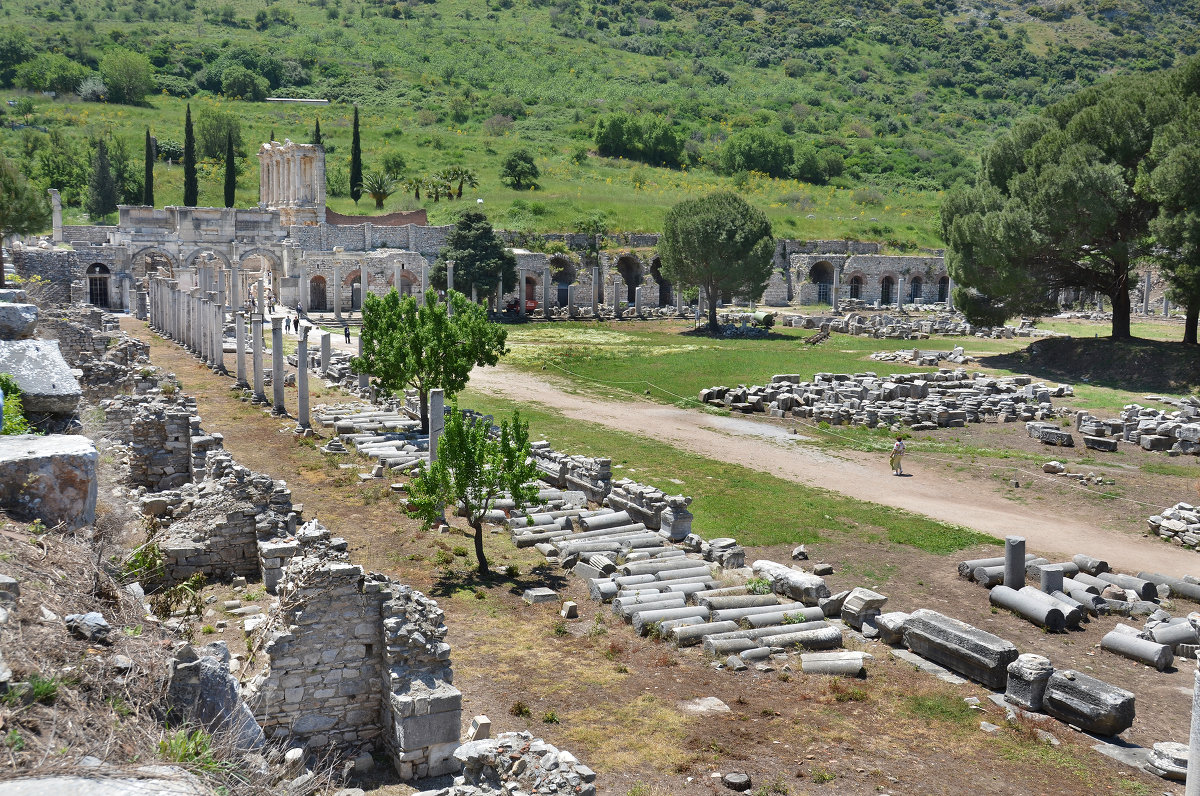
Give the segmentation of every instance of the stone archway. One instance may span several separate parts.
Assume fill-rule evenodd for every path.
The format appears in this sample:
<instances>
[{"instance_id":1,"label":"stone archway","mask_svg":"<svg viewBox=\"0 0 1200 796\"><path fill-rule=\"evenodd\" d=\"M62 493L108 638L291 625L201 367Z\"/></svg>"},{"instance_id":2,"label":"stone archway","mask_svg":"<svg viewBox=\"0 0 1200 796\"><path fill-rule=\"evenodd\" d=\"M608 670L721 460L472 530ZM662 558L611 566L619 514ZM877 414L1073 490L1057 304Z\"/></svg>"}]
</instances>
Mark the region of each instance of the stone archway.
<instances>
[{"instance_id":1,"label":"stone archway","mask_svg":"<svg viewBox=\"0 0 1200 796\"><path fill-rule=\"evenodd\" d=\"M938 279L937 302L944 302L948 301L949 295L949 276L943 276Z\"/></svg>"},{"instance_id":2,"label":"stone archway","mask_svg":"<svg viewBox=\"0 0 1200 796\"><path fill-rule=\"evenodd\" d=\"M627 295L625 300L631 304L635 301L635 291L642 281L642 264L637 258L631 255L622 255L617 262L617 270L626 286Z\"/></svg>"},{"instance_id":3,"label":"stone archway","mask_svg":"<svg viewBox=\"0 0 1200 796\"><path fill-rule=\"evenodd\" d=\"M827 261L818 261L810 267L808 274L809 281L817 286L817 304L831 304L835 274L833 265Z\"/></svg>"},{"instance_id":4,"label":"stone archway","mask_svg":"<svg viewBox=\"0 0 1200 796\"><path fill-rule=\"evenodd\" d=\"M909 293L909 301L912 303L916 303L918 299L922 299L924 286L923 279L917 275L911 278Z\"/></svg>"},{"instance_id":5,"label":"stone archway","mask_svg":"<svg viewBox=\"0 0 1200 796\"><path fill-rule=\"evenodd\" d=\"M849 297L852 299L861 299L864 282L862 275L855 275L850 278L849 287Z\"/></svg>"},{"instance_id":6,"label":"stone archway","mask_svg":"<svg viewBox=\"0 0 1200 796\"><path fill-rule=\"evenodd\" d=\"M577 270L571 260L564 256L558 255L550 259L551 278L557 287L557 302L560 307L565 307L569 302L569 286L577 280Z\"/></svg>"},{"instance_id":7,"label":"stone archway","mask_svg":"<svg viewBox=\"0 0 1200 796\"><path fill-rule=\"evenodd\" d=\"M308 306L310 312L324 312L328 311L327 298L327 284L324 276L316 275L311 278L309 286L309 302Z\"/></svg>"},{"instance_id":8,"label":"stone archway","mask_svg":"<svg viewBox=\"0 0 1200 796\"><path fill-rule=\"evenodd\" d=\"M895 279L890 275L882 277L880 285L880 301L882 305L889 305L895 300Z\"/></svg>"},{"instance_id":9,"label":"stone archway","mask_svg":"<svg viewBox=\"0 0 1200 796\"><path fill-rule=\"evenodd\" d=\"M650 271L650 275L658 286L658 295L657 306L662 307L670 306L673 302L672 283L661 274L661 260L656 256L651 262Z\"/></svg>"},{"instance_id":10,"label":"stone archway","mask_svg":"<svg viewBox=\"0 0 1200 796\"><path fill-rule=\"evenodd\" d=\"M109 292L111 276L110 270L106 265L99 263L94 263L87 269L88 295L89 304L106 309L110 306L109 299Z\"/></svg>"}]
</instances>

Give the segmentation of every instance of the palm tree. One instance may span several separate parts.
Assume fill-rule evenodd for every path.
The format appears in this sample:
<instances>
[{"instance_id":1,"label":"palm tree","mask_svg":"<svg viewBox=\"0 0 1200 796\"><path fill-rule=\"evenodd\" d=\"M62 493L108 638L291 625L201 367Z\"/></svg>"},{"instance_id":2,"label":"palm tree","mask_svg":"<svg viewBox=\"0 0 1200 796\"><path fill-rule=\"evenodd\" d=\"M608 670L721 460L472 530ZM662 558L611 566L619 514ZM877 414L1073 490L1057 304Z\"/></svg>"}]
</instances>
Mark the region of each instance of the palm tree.
<instances>
[{"instance_id":1,"label":"palm tree","mask_svg":"<svg viewBox=\"0 0 1200 796\"><path fill-rule=\"evenodd\" d=\"M451 183L457 183L457 189L455 195L455 199L462 199L464 184L469 187L473 188L478 187L478 179L471 170L461 166L455 166L446 170L444 173L448 178Z\"/></svg>"},{"instance_id":2,"label":"palm tree","mask_svg":"<svg viewBox=\"0 0 1200 796\"><path fill-rule=\"evenodd\" d=\"M453 194L451 186L443 174L439 173L434 175L426 180L424 186L428 195L432 198L435 203L439 202L440 198L445 197L450 198Z\"/></svg>"},{"instance_id":3,"label":"palm tree","mask_svg":"<svg viewBox=\"0 0 1200 796\"><path fill-rule=\"evenodd\" d=\"M376 209L382 209L385 200L395 192L396 186L394 181L387 175L380 172L371 172L363 178L363 188L368 195L375 200Z\"/></svg>"},{"instance_id":4,"label":"palm tree","mask_svg":"<svg viewBox=\"0 0 1200 796\"><path fill-rule=\"evenodd\" d=\"M405 191L407 192L411 191L414 195L414 199L419 202L421 198L421 190L425 185L425 180L418 176L413 176L405 179L402 184Z\"/></svg>"}]
</instances>

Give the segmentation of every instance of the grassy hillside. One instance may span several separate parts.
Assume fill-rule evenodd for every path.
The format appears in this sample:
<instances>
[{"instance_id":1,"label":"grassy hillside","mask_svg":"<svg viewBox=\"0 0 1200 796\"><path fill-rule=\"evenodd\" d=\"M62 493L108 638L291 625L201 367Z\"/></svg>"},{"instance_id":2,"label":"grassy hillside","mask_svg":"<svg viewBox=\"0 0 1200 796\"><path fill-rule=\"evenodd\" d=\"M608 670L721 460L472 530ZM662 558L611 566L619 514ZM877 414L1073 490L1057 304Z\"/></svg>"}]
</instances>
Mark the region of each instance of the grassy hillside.
<instances>
[{"instance_id":1,"label":"grassy hillside","mask_svg":"<svg viewBox=\"0 0 1200 796\"><path fill-rule=\"evenodd\" d=\"M803 237L846 236L887 241L898 248L937 244L937 193L973 170L978 149L1015 118L1110 73L1158 69L1197 49L1198 0L1151 6L1141 0L1089 0L1079 3L956 5L953 1L792 0L582 3L577 0L443 0L437 3L330 0L229 3L182 0L107 0L103 4L10 0L0 14L10 32L0 35L0 82L22 83L20 60L48 50L89 71L117 47L144 52L152 64L157 92L148 108L46 100L29 120L48 129L64 124L74 136L124 135L137 155L146 124L161 138L182 139L182 98L199 107L220 105L241 119L247 151L274 129L277 138L307 140L318 112L329 147L331 179L343 175L349 151L349 103L362 106L366 167L375 169L388 151L403 154L411 175L427 175L447 165L466 165L482 182L475 192L498 225L533 231L568 228L585 211L606 210L615 229L655 230L670 203L720 186L733 187L770 212L780 234ZM838 159L844 170L819 185L721 168L725 138L747 130L764 130ZM594 125L616 111L663 121L683 141L683 167L667 169L595 154ZM269 94L329 98L335 105L321 110L223 99L232 66L256 74ZM532 150L543 173L542 190L523 196L501 185L499 161L518 146ZM0 147L39 178L37 134L0 131ZM178 175L161 167L158 204L179 201ZM256 161L247 159L239 201L255 199ZM456 204L423 199L434 222L448 220ZM219 198L219 174L202 185L202 202ZM391 197L386 209L416 206L412 195ZM344 213L356 210L348 198L335 196L330 205Z\"/></svg>"}]
</instances>

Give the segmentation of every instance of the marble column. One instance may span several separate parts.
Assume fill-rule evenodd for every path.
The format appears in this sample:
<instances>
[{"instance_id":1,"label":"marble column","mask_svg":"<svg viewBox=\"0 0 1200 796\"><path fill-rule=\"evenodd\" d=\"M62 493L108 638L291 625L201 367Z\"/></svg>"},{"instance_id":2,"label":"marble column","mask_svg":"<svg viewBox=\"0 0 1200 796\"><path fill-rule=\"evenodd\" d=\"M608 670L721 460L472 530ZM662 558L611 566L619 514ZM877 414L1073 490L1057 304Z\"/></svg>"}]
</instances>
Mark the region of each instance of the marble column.
<instances>
[{"instance_id":1,"label":"marble column","mask_svg":"<svg viewBox=\"0 0 1200 796\"><path fill-rule=\"evenodd\" d=\"M121 278L121 292L122 308L125 313L131 313L130 294L130 278Z\"/></svg>"},{"instance_id":2,"label":"marble column","mask_svg":"<svg viewBox=\"0 0 1200 796\"><path fill-rule=\"evenodd\" d=\"M953 279L948 278L946 303L949 310L955 310L953 296L954 284Z\"/></svg>"},{"instance_id":3,"label":"marble column","mask_svg":"<svg viewBox=\"0 0 1200 796\"><path fill-rule=\"evenodd\" d=\"M444 430L444 393L442 389L431 389L429 395L429 460L431 464L437 460L437 452L438 442Z\"/></svg>"},{"instance_id":4,"label":"marble column","mask_svg":"<svg viewBox=\"0 0 1200 796\"><path fill-rule=\"evenodd\" d=\"M334 288L333 292L334 312L335 320L339 322L342 320L341 309L341 268L338 266L334 266L333 271Z\"/></svg>"},{"instance_id":5,"label":"marble column","mask_svg":"<svg viewBox=\"0 0 1200 796\"><path fill-rule=\"evenodd\" d=\"M230 269L229 282L229 303L232 312L237 312L242 310L241 284L243 278L240 263Z\"/></svg>"},{"instance_id":6,"label":"marble column","mask_svg":"<svg viewBox=\"0 0 1200 796\"><path fill-rule=\"evenodd\" d=\"M831 288L831 293L832 311L836 313L840 308L840 286L843 274L841 266L835 268L834 279Z\"/></svg>"},{"instance_id":7,"label":"marble column","mask_svg":"<svg viewBox=\"0 0 1200 796\"><path fill-rule=\"evenodd\" d=\"M327 332L322 332L320 338L320 352L321 372L323 376L328 374L331 358L331 335Z\"/></svg>"},{"instance_id":8,"label":"marble column","mask_svg":"<svg viewBox=\"0 0 1200 796\"><path fill-rule=\"evenodd\" d=\"M1163 311L1163 317L1165 318L1169 317L1171 309L1171 304L1168 298L1164 296L1162 301Z\"/></svg>"},{"instance_id":9,"label":"marble column","mask_svg":"<svg viewBox=\"0 0 1200 796\"><path fill-rule=\"evenodd\" d=\"M594 318L599 318L599 306L603 289L603 285L600 266L593 266L592 273L592 313Z\"/></svg>"},{"instance_id":10,"label":"marble column","mask_svg":"<svg viewBox=\"0 0 1200 796\"><path fill-rule=\"evenodd\" d=\"M357 382L359 390L365 393L369 387L369 378L368 374L364 372L357 373ZM360 329L360 333L358 337L358 356L361 357L363 353L363 336Z\"/></svg>"},{"instance_id":11,"label":"marble column","mask_svg":"<svg viewBox=\"0 0 1200 796\"><path fill-rule=\"evenodd\" d=\"M635 288L635 314L637 317L641 317L643 313L643 292L644 286L640 285Z\"/></svg>"},{"instance_id":12,"label":"marble column","mask_svg":"<svg viewBox=\"0 0 1200 796\"><path fill-rule=\"evenodd\" d=\"M215 372L223 376L228 374L225 364L224 351L224 327L225 313L224 304L218 300L213 307L213 345L214 367Z\"/></svg>"},{"instance_id":13,"label":"marble column","mask_svg":"<svg viewBox=\"0 0 1200 796\"><path fill-rule=\"evenodd\" d=\"M1200 659L1193 661L1193 699L1189 741L1189 749L1185 788L1185 796L1200 796ZM1187 619L1194 629L1200 632L1200 613L1193 612L1188 615Z\"/></svg>"},{"instance_id":14,"label":"marble column","mask_svg":"<svg viewBox=\"0 0 1200 796\"><path fill-rule=\"evenodd\" d=\"M301 433L311 430L311 426L309 410L309 369L307 340L310 326L303 322L297 344L297 389L298 393L297 406L297 421L296 432Z\"/></svg>"},{"instance_id":15,"label":"marble column","mask_svg":"<svg viewBox=\"0 0 1200 796\"><path fill-rule=\"evenodd\" d=\"M199 299L199 329L198 352L202 361L206 364L212 365L211 351L210 353L211 335L209 329L210 313L209 309L211 302L206 298Z\"/></svg>"},{"instance_id":16,"label":"marble column","mask_svg":"<svg viewBox=\"0 0 1200 796\"><path fill-rule=\"evenodd\" d=\"M246 342L245 315L240 309L234 309L235 327L236 353L236 388L245 389L249 387L246 374L245 359L245 346Z\"/></svg>"},{"instance_id":17,"label":"marble column","mask_svg":"<svg viewBox=\"0 0 1200 796\"><path fill-rule=\"evenodd\" d=\"M393 269L393 287L399 296L403 296L402 286L403 282L402 277L403 266L397 264Z\"/></svg>"},{"instance_id":18,"label":"marble column","mask_svg":"<svg viewBox=\"0 0 1200 796\"><path fill-rule=\"evenodd\" d=\"M420 281L421 301L423 303L425 294L429 288L429 267L427 263L423 263L421 267Z\"/></svg>"},{"instance_id":19,"label":"marble column","mask_svg":"<svg viewBox=\"0 0 1200 796\"><path fill-rule=\"evenodd\" d=\"M611 304L615 317L621 318L620 297L620 290L622 286L622 278L618 275L614 275L612 290L612 299Z\"/></svg>"},{"instance_id":20,"label":"marble column","mask_svg":"<svg viewBox=\"0 0 1200 796\"><path fill-rule=\"evenodd\" d=\"M272 370L273 404L272 412L277 415L286 415L284 391L284 379L285 375L284 364L285 360L283 350L283 331L282 324L272 318L271 328L272 334Z\"/></svg>"},{"instance_id":21,"label":"marble column","mask_svg":"<svg viewBox=\"0 0 1200 796\"><path fill-rule=\"evenodd\" d=\"M672 285L675 295L675 308L676 314L683 314L683 290L681 286L677 285Z\"/></svg>"},{"instance_id":22,"label":"marble column","mask_svg":"<svg viewBox=\"0 0 1200 796\"><path fill-rule=\"evenodd\" d=\"M251 318L252 342L253 390L252 402L258 404L266 404L267 400L265 396L263 372L264 368L263 335L263 322L261 313L252 313Z\"/></svg>"},{"instance_id":23,"label":"marble column","mask_svg":"<svg viewBox=\"0 0 1200 796\"><path fill-rule=\"evenodd\" d=\"M577 316L576 297L577 287L574 283L568 286L567 306L568 314L568 319L573 319Z\"/></svg>"},{"instance_id":24,"label":"marble column","mask_svg":"<svg viewBox=\"0 0 1200 796\"><path fill-rule=\"evenodd\" d=\"M897 280L897 286L896 307L897 311L902 311L904 302L904 277L900 276Z\"/></svg>"},{"instance_id":25,"label":"marble column","mask_svg":"<svg viewBox=\"0 0 1200 796\"><path fill-rule=\"evenodd\" d=\"M1142 312L1143 315L1149 315L1150 309L1151 274L1149 270L1145 273L1143 291Z\"/></svg>"}]
</instances>

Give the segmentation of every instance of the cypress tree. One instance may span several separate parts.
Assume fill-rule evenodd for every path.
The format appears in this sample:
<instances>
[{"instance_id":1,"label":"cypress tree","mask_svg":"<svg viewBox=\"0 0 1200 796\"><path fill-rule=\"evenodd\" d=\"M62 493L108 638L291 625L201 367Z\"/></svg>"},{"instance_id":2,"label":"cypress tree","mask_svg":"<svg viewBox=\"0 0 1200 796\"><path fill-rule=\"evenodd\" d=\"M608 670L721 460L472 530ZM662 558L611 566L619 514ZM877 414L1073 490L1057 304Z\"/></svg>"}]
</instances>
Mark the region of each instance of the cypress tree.
<instances>
[{"instance_id":1,"label":"cypress tree","mask_svg":"<svg viewBox=\"0 0 1200 796\"><path fill-rule=\"evenodd\" d=\"M89 183L86 210L93 220L98 221L117 211L118 197L117 185L112 171L106 142L101 138L97 143Z\"/></svg>"},{"instance_id":2,"label":"cypress tree","mask_svg":"<svg viewBox=\"0 0 1200 796\"><path fill-rule=\"evenodd\" d=\"M323 141L320 127L319 116L315 122L315 126L313 138L311 143L317 146L323 147Z\"/></svg>"},{"instance_id":3,"label":"cypress tree","mask_svg":"<svg viewBox=\"0 0 1200 796\"><path fill-rule=\"evenodd\" d=\"M350 183L350 195L356 205L362 194L362 169L361 148L359 128L359 113L356 105L354 111L350 169L349 179Z\"/></svg>"},{"instance_id":4,"label":"cypress tree","mask_svg":"<svg viewBox=\"0 0 1200 796\"><path fill-rule=\"evenodd\" d=\"M147 127L145 139L144 166L144 183L142 204L150 207L154 207L154 175L153 168L155 156L154 148L149 129Z\"/></svg>"},{"instance_id":5,"label":"cypress tree","mask_svg":"<svg viewBox=\"0 0 1200 796\"><path fill-rule=\"evenodd\" d=\"M231 133L227 132L226 153L224 183L224 199L226 208L232 208L235 202L236 182L236 173L234 147Z\"/></svg>"},{"instance_id":6,"label":"cypress tree","mask_svg":"<svg viewBox=\"0 0 1200 796\"><path fill-rule=\"evenodd\" d=\"M185 117L184 166L184 189L183 206L196 207L198 200L198 182L196 160L196 145L190 110L190 104L188 104Z\"/></svg>"},{"instance_id":7,"label":"cypress tree","mask_svg":"<svg viewBox=\"0 0 1200 796\"><path fill-rule=\"evenodd\" d=\"M268 141L271 142L275 141L274 129L272 128L270 132Z\"/></svg>"}]
</instances>

